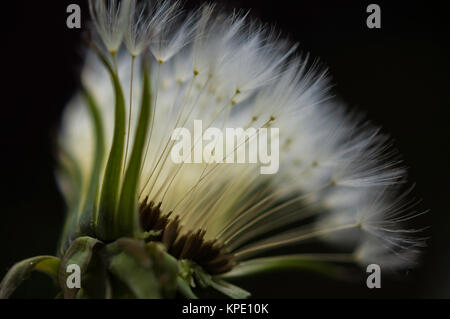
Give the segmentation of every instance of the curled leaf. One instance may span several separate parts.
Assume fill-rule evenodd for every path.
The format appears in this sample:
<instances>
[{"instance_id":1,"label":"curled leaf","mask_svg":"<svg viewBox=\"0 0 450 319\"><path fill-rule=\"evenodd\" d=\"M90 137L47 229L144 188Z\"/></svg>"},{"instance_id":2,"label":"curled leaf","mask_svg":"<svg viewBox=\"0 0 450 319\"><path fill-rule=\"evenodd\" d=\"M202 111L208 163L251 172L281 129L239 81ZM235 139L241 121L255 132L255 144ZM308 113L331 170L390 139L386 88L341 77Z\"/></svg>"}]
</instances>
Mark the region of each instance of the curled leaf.
<instances>
[{"instance_id":1,"label":"curled leaf","mask_svg":"<svg viewBox=\"0 0 450 319\"><path fill-rule=\"evenodd\" d=\"M60 265L58 275L58 279L60 287L63 293L64 298L69 299L77 298L78 288L69 288L67 284L67 278L71 274L67 272L67 266L74 264L79 266L81 272L82 288L86 288L88 285L85 284L90 277L88 274L88 269L96 256L94 256L94 248L102 246L102 242L90 237L78 237L72 244L63 258ZM103 281L103 278L97 278L99 282Z\"/></svg>"},{"instance_id":2,"label":"curled leaf","mask_svg":"<svg viewBox=\"0 0 450 319\"><path fill-rule=\"evenodd\" d=\"M56 257L50 256L37 256L22 261L15 264L8 272L5 276L0 284L0 299L4 299L9 298L12 294L24 280L28 278L32 271L39 271L44 273L48 275L54 279L56 279L58 275L58 271L60 264L60 259Z\"/></svg>"}]
</instances>

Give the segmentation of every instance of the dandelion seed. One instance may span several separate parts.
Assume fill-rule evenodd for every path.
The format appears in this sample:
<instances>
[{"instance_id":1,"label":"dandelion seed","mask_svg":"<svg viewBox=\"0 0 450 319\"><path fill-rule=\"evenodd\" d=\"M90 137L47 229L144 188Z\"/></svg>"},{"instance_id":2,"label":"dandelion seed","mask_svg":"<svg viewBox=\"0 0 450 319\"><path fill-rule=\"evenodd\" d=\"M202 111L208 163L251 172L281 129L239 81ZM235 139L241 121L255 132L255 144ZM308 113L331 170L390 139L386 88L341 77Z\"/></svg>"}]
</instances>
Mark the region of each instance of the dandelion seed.
<instances>
[{"instance_id":1,"label":"dandelion seed","mask_svg":"<svg viewBox=\"0 0 450 319\"><path fill-rule=\"evenodd\" d=\"M132 56L137 56L141 54L164 28L166 24L171 24L173 19L178 15L179 2L172 3L168 1L145 1L137 3L137 0L130 0L130 17L128 20L128 28L125 34L124 41L128 50Z\"/></svg>"},{"instance_id":2,"label":"dandelion seed","mask_svg":"<svg viewBox=\"0 0 450 319\"><path fill-rule=\"evenodd\" d=\"M161 18L166 19L165 23L159 19L158 24L158 29L150 46L151 51L159 63L162 63L167 61L192 41L195 33L195 20L198 15L198 11L190 14L182 21L183 15L181 11L177 10L179 6L179 2L174 2L174 4L169 6L165 9L163 8L160 12Z\"/></svg>"},{"instance_id":3,"label":"dandelion seed","mask_svg":"<svg viewBox=\"0 0 450 319\"><path fill-rule=\"evenodd\" d=\"M115 54L118 50L122 42L126 30L126 26L128 22L130 6L131 1L125 0L120 2L116 0L89 0L89 8L94 26L108 51L112 54Z\"/></svg>"}]
</instances>

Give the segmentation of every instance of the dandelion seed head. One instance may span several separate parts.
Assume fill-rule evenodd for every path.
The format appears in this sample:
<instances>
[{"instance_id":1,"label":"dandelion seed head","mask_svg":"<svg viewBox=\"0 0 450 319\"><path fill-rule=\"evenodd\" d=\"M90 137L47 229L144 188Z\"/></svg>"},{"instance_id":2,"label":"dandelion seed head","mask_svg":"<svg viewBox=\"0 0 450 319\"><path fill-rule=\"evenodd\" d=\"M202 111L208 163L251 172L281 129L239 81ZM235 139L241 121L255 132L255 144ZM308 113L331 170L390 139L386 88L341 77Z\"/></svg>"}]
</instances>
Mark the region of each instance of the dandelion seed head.
<instances>
[{"instance_id":1,"label":"dandelion seed head","mask_svg":"<svg viewBox=\"0 0 450 319\"><path fill-rule=\"evenodd\" d=\"M144 62L149 65L153 119L146 141L146 149L139 180L139 205L155 216L152 224L147 220L146 224L172 234L171 244L167 246L179 258L192 241L197 241L198 251L207 243L213 243L233 256L232 263L238 263L283 247L290 247L314 240L324 242L333 240L336 244L354 248L352 252L360 262L383 260L390 265L407 266L423 240L402 224L415 216L395 186L404 180L405 172L387 137L378 129L352 113L339 101L330 97L328 71L306 55L297 54L298 45L282 37L279 32L239 12L229 15L217 14L215 5L206 5L191 13L184 12L178 2L159 2L148 8L140 8L135 1L122 1L121 6L110 0L107 7L104 1L90 1L91 14L98 32L109 51L116 53L123 39L130 54L118 54L117 70L126 100L131 100L129 144L133 145L143 88L141 77L135 74L131 88L130 53L135 58L136 70L141 70ZM218 164L211 160L215 154L210 153L202 165L188 162L194 151L188 152L182 164L172 162L170 156L174 143L171 139L174 128L183 127L192 131L196 120L201 120L205 127L232 128L279 128L280 162L278 174L260 175L260 164ZM93 128L83 101L76 96L67 108L63 121L60 145L80 163L82 178L85 184L92 169L93 145ZM114 127L114 94L107 71L101 71L97 57L91 56L87 60L83 77L83 84L90 89L97 100L104 125L106 150L111 147ZM67 180L60 177L61 187L70 194ZM175 223L177 232L167 230L167 225ZM224 163L232 155L225 152L223 156ZM244 146L249 146L252 138L244 139ZM172 248L177 239L182 247ZM153 56L141 54L148 49ZM164 224L155 226L155 220Z\"/></svg>"}]
</instances>

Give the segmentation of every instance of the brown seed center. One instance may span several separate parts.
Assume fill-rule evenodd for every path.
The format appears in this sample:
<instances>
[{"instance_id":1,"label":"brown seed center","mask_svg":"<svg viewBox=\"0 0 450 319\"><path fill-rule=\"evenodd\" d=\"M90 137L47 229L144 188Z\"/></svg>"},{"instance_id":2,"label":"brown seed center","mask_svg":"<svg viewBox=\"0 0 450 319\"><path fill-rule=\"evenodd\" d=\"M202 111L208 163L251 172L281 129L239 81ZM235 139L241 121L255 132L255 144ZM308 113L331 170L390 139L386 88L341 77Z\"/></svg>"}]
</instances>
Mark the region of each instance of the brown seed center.
<instances>
[{"instance_id":1,"label":"brown seed center","mask_svg":"<svg viewBox=\"0 0 450 319\"><path fill-rule=\"evenodd\" d=\"M182 235L179 215L171 218L172 211L164 215L161 210L161 203L156 205L153 201L148 202L148 197L140 205L139 210L141 227L145 231L153 231L159 234L148 239L151 241L161 241L169 253L177 259L188 259L194 261L209 273L214 275L224 273L232 269L236 264L233 258L224 245L216 240L205 240L204 237L206 231L201 229L194 232L190 231Z\"/></svg>"}]
</instances>

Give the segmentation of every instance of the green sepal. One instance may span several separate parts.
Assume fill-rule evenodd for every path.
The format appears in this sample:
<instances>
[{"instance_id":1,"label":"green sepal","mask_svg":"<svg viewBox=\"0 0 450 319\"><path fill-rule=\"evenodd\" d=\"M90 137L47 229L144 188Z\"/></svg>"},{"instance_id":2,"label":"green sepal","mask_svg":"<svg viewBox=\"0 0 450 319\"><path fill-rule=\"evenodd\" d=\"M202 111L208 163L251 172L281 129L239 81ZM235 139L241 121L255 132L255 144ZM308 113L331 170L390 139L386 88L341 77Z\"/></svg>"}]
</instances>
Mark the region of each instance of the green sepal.
<instances>
[{"instance_id":1,"label":"green sepal","mask_svg":"<svg viewBox=\"0 0 450 319\"><path fill-rule=\"evenodd\" d=\"M198 298L194 293L191 288L190 284L184 279L180 277L178 277L177 280L177 288L179 293L185 297L189 299L198 299Z\"/></svg>"},{"instance_id":2,"label":"green sepal","mask_svg":"<svg viewBox=\"0 0 450 319\"><path fill-rule=\"evenodd\" d=\"M72 264L80 266L81 286L84 290L89 290L89 287L93 286L89 281L93 278L89 274L88 270L91 270L90 266L95 265L95 269L100 261L95 259L99 256L96 254L97 250L103 246L102 242L93 238L85 236L86 237L80 237L75 240L67 251L63 258L62 258L58 273L58 282L65 299L72 299L76 298L79 290L79 288L69 288L67 284L67 280L70 275L67 271L67 267ZM103 282L104 277L99 279L97 275L97 283Z\"/></svg>"},{"instance_id":3,"label":"green sepal","mask_svg":"<svg viewBox=\"0 0 450 319\"><path fill-rule=\"evenodd\" d=\"M263 258L259 258L238 264L231 271L219 276L224 279L231 279L238 278L250 275L258 275L273 272L296 270L306 270L315 272L329 277L336 278L340 278L340 268L333 264L321 261L314 260L313 256L309 257L302 255L288 255L284 256L271 257Z\"/></svg>"},{"instance_id":4,"label":"green sepal","mask_svg":"<svg viewBox=\"0 0 450 319\"><path fill-rule=\"evenodd\" d=\"M79 228L79 235L94 236L98 220L98 204L99 188L105 152L105 143L103 123L98 105L90 91L85 86L81 89L86 100L86 104L90 113L94 129L95 143L95 150L87 193L84 205L78 220Z\"/></svg>"},{"instance_id":5,"label":"green sepal","mask_svg":"<svg viewBox=\"0 0 450 319\"><path fill-rule=\"evenodd\" d=\"M124 179L118 208L116 225L118 234L125 236L132 236L139 229L138 222L138 189L140 172L141 170L144 150L146 143L151 117L151 96L149 76L148 72L144 66L143 73L143 89L141 107L132 151Z\"/></svg>"},{"instance_id":6,"label":"green sepal","mask_svg":"<svg viewBox=\"0 0 450 319\"><path fill-rule=\"evenodd\" d=\"M22 282L28 278L32 271L39 271L44 273L48 275L52 278L56 280L58 275L58 271L60 264L60 259L56 257L52 256L37 256L22 261L15 264L8 272L3 279L0 284L0 299L6 299L10 297L13 292L17 289Z\"/></svg>"},{"instance_id":7,"label":"green sepal","mask_svg":"<svg viewBox=\"0 0 450 319\"><path fill-rule=\"evenodd\" d=\"M124 95L118 75L104 55L99 51L97 51L101 60L110 74L114 89L115 97L115 118L113 139L105 171L100 199L98 222L96 236L105 241L110 241L122 237L117 232L117 212L123 161L125 140L126 128L126 112ZM129 230L131 233L133 230Z\"/></svg>"},{"instance_id":8,"label":"green sepal","mask_svg":"<svg viewBox=\"0 0 450 319\"><path fill-rule=\"evenodd\" d=\"M103 251L100 249L94 249L94 254L91 259L86 270L82 275L81 280L81 289L77 292L76 297L78 299L110 299L112 296L110 278L107 271L107 268L103 260L102 255Z\"/></svg>"},{"instance_id":9,"label":"green sepal","mask_svg":"<svg viewBox=\"0 0 450 319\"><path fill-rule=\"evenodd\" d=\"M153 267L156 275L158 279L159 284L162 295L166 298L174 298L176 294L178 285L177 281L179 272L179 264L177 259L167 253L163 245L159 243L154 242L150 242L146 244L146 249L150 256L153 262Z\"/></svg>"},{"instance_id":10,"label":"green sepal","mask_svg":"<svg viewBox=\"0 0 450 319\"><path fill-rule=\"evenodd\" d=\"M164 247L160 244L152 242L146 244L144 241L127 238L121 238L109 245L107 249L109 269L113 276L122 283L118 285L115 281L115 286L119 288L119 297L116 293L116 289L114 289L115 297L157 298L171 298L175 297L178 286L177 280L179 271L178 261L172 256L166 252Z\"/></svg>"},{"instance_id":11,"label":"green sepal","mask_svg":"<svg viewBox=\"0 0 450 319\"><path fill-rule=\"evenodd\" d=\"M77 236L77 216L81 205L82 179L82 174L78 163L69 152L64 149L64 147L60 147L59 154L60 160L58 169L59 173L65 175L70 182L73 190L70 194L64 194L67 202L68 209L65 220L62 233L58 243L58 255L62 256L68 248L71 242Z\"/></svg>"},{"instance_id":12,"label":"green sepal","mask_svg":"<svg viewBox=\"0 0 450 319\"><path fill-rule=\"evenodd\" d=\"M195 280L201 287L205 288L210 287L233 299L244 299L249 298L251 294L247 291L224 280L216 276L212 276L204 271L200 266L191 261L188 261L193 272Z\"/></svg>"},{"instance_id":13,"label":"green sepal","mask_svg":"<svg viewBox=\"0 0 450 319\"><path fill-rule=\"evenodd\" d=\"M115 277L132 292L133 296L136 298L150 299L161 298L160 288L154 271L152 261L146 250L145 245L143 242L130 239L122 238L108 246L108 256L109 254L108 268L112 275Z\"/></svg>"},{"instance_id":14,"label":"green sepal","mask_svg":"<svg viewBox=\"0 0 450 319\"><path fill-rule=\"evenodd\" d=\"M111 298L114 299L136 299L136 298L135 294L131 291L127 285L118 278L112 275L110 276L111 290Z\"/></svg>"},{"instance_id":15,"label":"green sepal","mask_svg":"<svg viewBox=\"0 0 450 319\"><path fill-rule=\"evenodd\" d=\"M131 290L137 298L148 299L153 299L161 297L154 272L150 264L142 264L135 258L127 253L123 252L112 257L109 264L109 270Z\"/></svg>"},{"instance_id":16,"label":"green sepal","mask_svg":"<svg viewBox=\"0 0 450 319\"><path fill-rule=\"evenodd\" d=\"M250 297L251 293L243 289L224 280L222 280L218 278L212 277L210 282L209 283L210 286L225 295L231 298L236 299L246 299Z\"/></svg>"}]
</instances>

